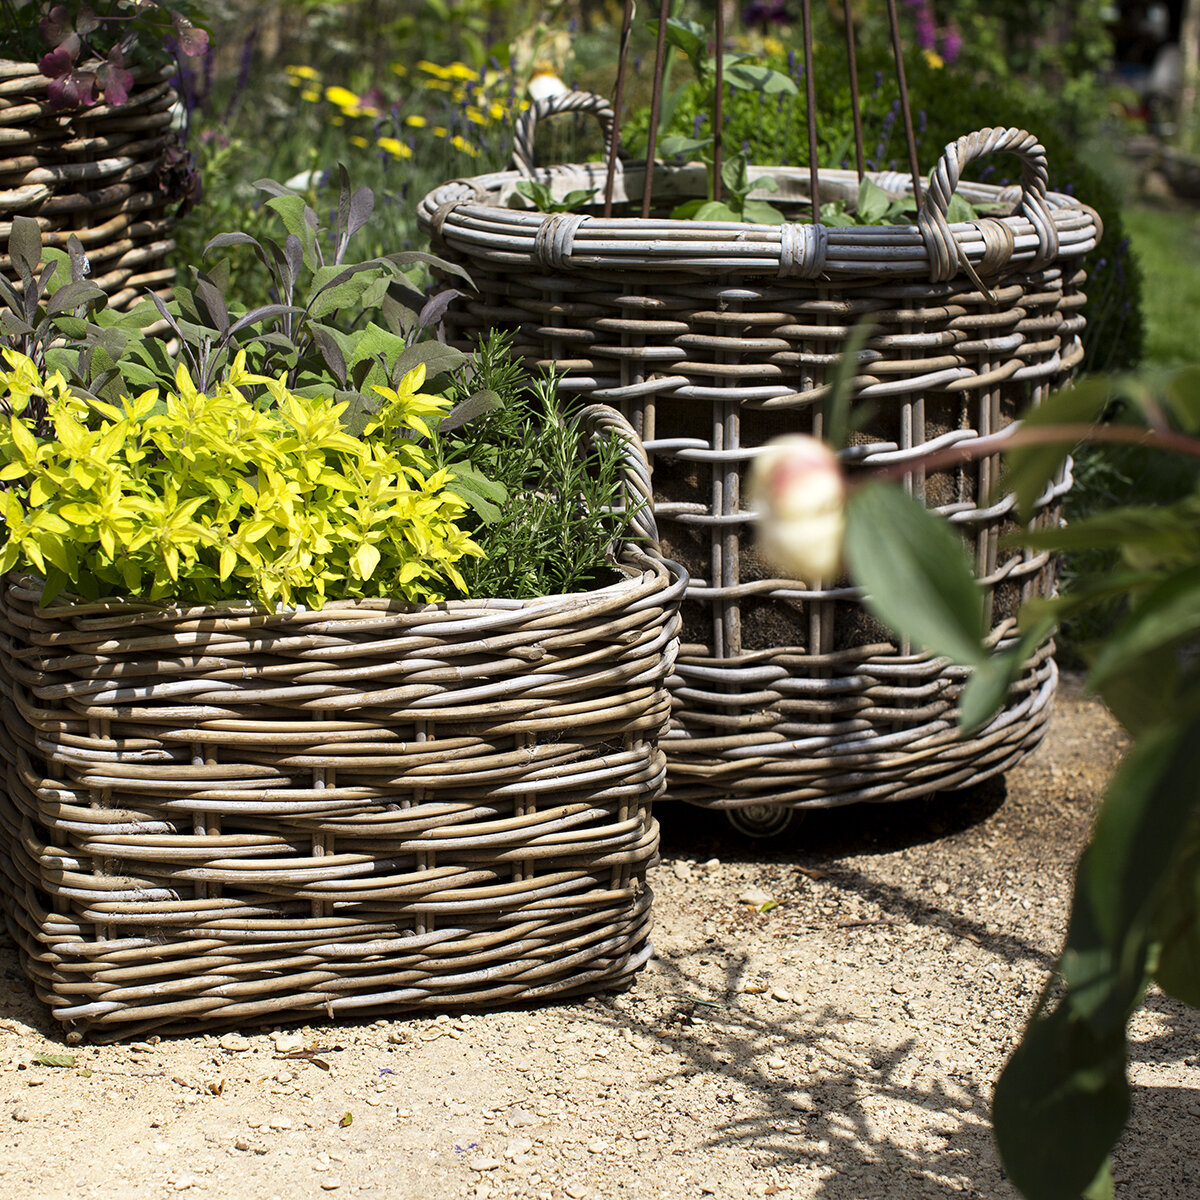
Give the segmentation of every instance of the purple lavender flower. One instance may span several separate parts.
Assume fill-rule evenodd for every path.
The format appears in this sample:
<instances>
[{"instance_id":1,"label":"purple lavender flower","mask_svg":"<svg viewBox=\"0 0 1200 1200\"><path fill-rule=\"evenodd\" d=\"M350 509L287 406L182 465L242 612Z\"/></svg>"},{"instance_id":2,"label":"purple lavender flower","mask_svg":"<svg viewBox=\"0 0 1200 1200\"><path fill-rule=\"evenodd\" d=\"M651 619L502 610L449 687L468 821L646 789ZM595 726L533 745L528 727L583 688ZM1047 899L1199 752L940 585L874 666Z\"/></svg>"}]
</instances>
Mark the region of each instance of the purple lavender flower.
<instances>
[{"instance_id":1,"label":"purple lavender flower","mask_svg":"<svg viewBox=\"0 0 1200 1200\"><path fill-rule=\"evenodd\" d=\"M757 27L767 32L773 27L788 24L791 20L786 0L753 0L742 9L742 20L748 27Z\"/></svg>"},{"instance_id":2,"label":"purple lavender flower","mask_svg":"<svg viewBox=\"0 0 1200 1200\"><path fill-rule=\"evenodd\" d=\"M963 48L964 40L956 27L952 23L944 33L942 44L942 57L947 65L953 64L959 57Z\"/></svg>"}]
</instances>

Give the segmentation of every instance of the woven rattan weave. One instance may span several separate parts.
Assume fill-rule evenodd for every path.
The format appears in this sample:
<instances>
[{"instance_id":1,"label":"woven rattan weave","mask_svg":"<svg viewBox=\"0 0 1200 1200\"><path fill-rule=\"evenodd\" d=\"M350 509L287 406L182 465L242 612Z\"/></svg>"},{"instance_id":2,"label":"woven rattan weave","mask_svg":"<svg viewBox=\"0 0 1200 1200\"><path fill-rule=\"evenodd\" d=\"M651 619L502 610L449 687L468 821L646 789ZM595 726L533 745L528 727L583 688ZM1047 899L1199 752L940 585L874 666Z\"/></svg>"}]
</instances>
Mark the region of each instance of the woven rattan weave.
<instances>
[{"instance_id":1,"label":"woven rattan weave","mask_svg":"<svg viewBox=\"0 0 1200 1200\"><path fill-rule=\"evenodd\" d=\"M658 744L671 709L666 685L676 654L683 578L674 564L629 548L612 582L591 592L529 600L461 600L417 608L381 600L332 603L319 612L266 613L225 609L170 611L120 602L39 604L41 581L9 575L0 591L0 883L7 923L38 994L69 1029L103 1040L145 1032L452 1005L488 1005L624 986L647 957L651 894L644 881L659 841L650 805L665 785L665 758ZM617 414L592 424L636 439ZM633 493L647 488L645 465L627 472ZM652 536L648 509L638 522Z\"/></svg>"},{"instance_id":2,"label":"woven rattan weave","mask_svg":"<svg viewBox=\"0 0 1200 1200\"><path fill-rule=\"evenodd\" d=\"M166 257L172 248L173 213L182 198L164 157L178 140L170 125L176 93L162 78L143 79L119 108L101 104L84 110L53 111L47 102L48 79L41 74L36 63L0 60L0 247L6 246L13 216L28 216L38 221L44 245L64 248L72 232L79 239L90 261L91 277L108 295L110 308L126 308L149 289L168 297L174 271L166 266ZM14 276L7 256L0 253L0 272Z\"/></svg>"},{"instance_id":3,"label":"woven rattan weave","mask_svg":"<svg viewBox=\"0 0 1200 1200\"><path fill-rule=\"evenodd\" d=\"M1015 763L1040 737L1057 676L1047 649L1031 661L1005 712L966 740L953 729L961 672L911 653L868 618L853 589L836 580L807 584L775 577L756 555L741 494L744 471L763 443L779 433L821 431L821 402L847 336L857 321L868 320L873 331L860 360L855 404L864 421L845 458L862 465L900 464L923 452L999 432L1071 375L1081 360L1083 259L1102 232L1094 211L1069 196L1048 192L1045 155L1036 138L1021 129L986 129L951 144L931 175L916 224L832 227L811 224L808 169L752 167L751 178L773 177L778 190L760 192L790 218L783 226L671 220L677 202L704 193L704 167L655 166L652 217L625 216L641 198L646 170L630 166L617 173L613 218L595 208L552 216L515 207L515 183L532 171L557 194L605 184L602 164L532 167L535 121L564 107L597 114L607 137L610 115L603 99L574 94L535 106L517 138L514 171L449 182L425 197L418 212L438 252L466 266L478 290L446 315L449 337L465 345L490 326L511 327L523 356L563 373L566 392L619 406L639 429L651 454L655 507L667 552L691 573L669 738L669 796L727 808L772 802L814 805L909 797L976 782ZM1019 602L1054 586L1046 557L1000 548L999 536L1011 526L1012 501L991 499L999 462L994 459L905 478L910 490L957 525L972 547L997 642L1011 637ZM960 182L971 160L1002 151L1018 156L1021 186L1009 189ZM950 225L945 215L956 190L979 209L998 205L1005 213ZM821 199L856 196L856 174L822 170ZM1040 520L1055 520L1065 477L1042 498ZM908 177L885 172L871 177L891 194L912 189Z\"/></svg>"}]
</instances>

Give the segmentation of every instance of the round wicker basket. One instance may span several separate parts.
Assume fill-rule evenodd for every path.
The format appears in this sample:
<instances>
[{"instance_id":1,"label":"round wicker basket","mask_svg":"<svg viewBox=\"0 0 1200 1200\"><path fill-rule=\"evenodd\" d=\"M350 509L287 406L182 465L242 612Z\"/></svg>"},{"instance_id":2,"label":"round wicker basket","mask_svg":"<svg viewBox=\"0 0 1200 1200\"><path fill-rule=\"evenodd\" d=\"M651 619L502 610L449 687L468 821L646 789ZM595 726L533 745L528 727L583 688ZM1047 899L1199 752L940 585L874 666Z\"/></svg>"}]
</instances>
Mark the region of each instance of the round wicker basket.
<instances>
[{"instance_id":1,"label":"round wicker basket","mask_svg":"<svg viewBox=\"0 0 1200 1200\"><path fill-rule=\"evenodd\" d=\"M788 216L783 226L670 220L672 206L705 191L703 166L655 166L651 218L628 215L646 183L645 167L627 166L616 174L614 217L594 208L549 215L517 207L516 183L532 173L557 195L605 185L603 164L532 167L535 122L562 108L594 113L610 129L606 101L575 93L534 106L516 141L516 170L446 183L425 197L418 212L439 253L467 267L478 292L453 304L445 319L449 338L464 345L491 326L509 327L525 360L559 371L566 392L619 406L640 431L652 460L654 502L666 552L690 571L668 751L670 796L712 806L819 805L912 797L975 783L1016 763L1040 739L1056 677L1049 646L1034 656L1002 715L966 739L954 727L962 671L911 652L870 619L845 580L809 585L776 577L756 553L742 496L744 471L768 438L787 432L821 433L821 404L848 333L862 319L873 329L858 365L855 404L865 418L844 457L851 465L901 464L924 451L999 432L1071 375L1082 359L1083 259L1102 232L1096 213L1073 198L1047 191L1045 153L1032 134L1016 129L985 129L950 145L932 173L917 221L907 226L813 226L807 168L752 167L751 179L772 178L776 190L758 192ZM997 644L1012 638L1019 603L1054 586L1047 556L1001 548L1000 536L1013 526L1012 501L991 497L1000 465L990 457L977 464L905 476L910 490L956 525L973 550ZM960 181L971 160L1002 151L1019 157L1020 187L1008 189ZM856 196L859 180L852 172L821 171L821 199ZM945 214L956 190L977 208L999 206L1004 212L950 225ZM1066 474L1041 498L1039 521L1056 520ZM909 177L885 172L870 177L892 195L911 190Z\"/></svg>"},{"instance_id":2,"label":"round wicker basket","mask_svg":"<svg viewBox=\"0 0 1200 1200\"><path fill-rule=\"evenodd\" d=\"M43 245L63 247L74 233L88 256L91 279L109 295L109 308L126 309L149 289L168 297L174 272L165 265L172 247L173 213L183 197L170 152L180 144L171 123L176 94L163 74L140 78L124 105L70 110L52 110L47 99L48 80L35 63L0 60L0 247L6 246L13 216L34 217L42 232ZM8 256L0 253L0 271L12 273Z\"/></svg>"},{"instance_id":3,"label":"round wicker basket","mask_svg":"<svg viewBox=\"0 0 1200 1200\"><path fill-rule=\"evenodd\" d=\"M665 785L665 758L658 741L669 720L668 680L676 653L684 578L676 565L627 544L611 583L589 592L524 600L474 599L415 606L381 599L333 602L320 611L259 612L248 607L170 609L130 602L40 601L42 581L12 574L0 581L0 889L6 924L38 996L71 1033L102 1041L144 1033L453 1006L497 1005L623 987L651 954L648 868L657 860L658 828L651 807ZM592 414L596 434L637 439L617 414ZM646 487L645 467L631 464L626 485L635 496ZM639 514L641 535L654 540L649 509Z\"/></svg>"}]
</instances>

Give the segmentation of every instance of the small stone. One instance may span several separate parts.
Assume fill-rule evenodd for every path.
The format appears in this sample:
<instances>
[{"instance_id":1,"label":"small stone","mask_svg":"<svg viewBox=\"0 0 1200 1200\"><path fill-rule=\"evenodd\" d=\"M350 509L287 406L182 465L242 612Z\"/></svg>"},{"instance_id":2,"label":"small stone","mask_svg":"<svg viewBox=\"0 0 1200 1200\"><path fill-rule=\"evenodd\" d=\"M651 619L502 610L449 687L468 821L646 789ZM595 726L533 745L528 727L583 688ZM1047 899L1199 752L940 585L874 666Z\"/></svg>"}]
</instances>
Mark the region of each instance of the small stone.
<instances>
[{"instance_id":1,"label":"small stone","mask_svg":"<svg viewBox=\"0 0 1200 1200\"><path fill-rule=\"evenodd\" d=\"M583 1200L588 1195L588 1191L584 1185L576 1183L569 1183L564 1185L563 1192L574 1200Z\"/></svg>"},{"instance_id":2,"label":"small stone","mask_svg":"<svg viewBox=\"0 0 1200 1200\"><path fill-rule=\"evenodd\" d=\"M194 1176L188 1175L184 1175L176 1178L173 1183L173 1187L175 1191L181 1191L189 1189L195 1186L197 1181Z\"/></svg>"},{"instance_id":3,"label":"small stone","mask_svg":"<svg viewBox=\"0 0 1200 1200\"><path fill-rule=\"evenodd\" d=\"M478 1172L486 1172L499 1168L502 1164L498 1159L486 1156L478 1156L469 1160L468 1165L471 1170Z\"/></svg>"},{"instance_id":4,"label":"small stone","mask_svg":"<svg viewBox=\"0 0 1200 1200\"><path fill-rule=\"evenodd\" d=\"M647 1140L652 1136L649 1130L643 1129L639 1129L632 1132L631 1137L636 1141L642 1141Z\"/></svg>"},{"instance_id":5,"label":"small stone","mask_svg":"<svg viewBox=\"0 0 1200 1200\"><path fill-rule=\"evenodd\" d=\"M777 987L772 990L771 994L774 999L781 1002L788 1002L792 1000L792 994L788 991L782 988Z\"/></svg>"},{"instance_id":6,"label":"small stone","mask_svg":"<svg viewBox=\"0 0 1200 1200\"><path fill-rule=\"evenodd\" d=\"M282 1054L298 1052L304 1049L304 1039L302 1034L298 1032L287 1032L272 1034L272 1040L276 1053Z\"/></svg>"},{"instance_id":7,"label":"small stone","mask_svg":"<svg viewBox=\"0 0 1200 1200\"><path fill-rule=\"evenodd\" d=\"M602 1139L597 1139L588 1144L587 1149L589 1153L597 1155L605 1153L609 1148L609 1143Z\"/></svg>"},{"instance_id":8,"label":"small stone","mask_svg":"<svg viewBox=\"0 0 1200 1200\"><path fill-rule=\"evenodd\" d=\"M716 1188L713 1183L706 1181L700 1181L697 1185L701 1194L704 1195L716 1195Z\"/></svg>"},{"instance_id":9,"label":"small stone","mask_svg":"<svg viewBox=\"0 0 1200 1200\"><path fill-rule=\"evenodd\" d=\"M279 1116L270 1119L268 1123L269 1128L276 1131L284 1131L292 1129L294 1124L291 1118L284 1116Z\"/></svg>"},{"instance_id":10,"label":"small stone","mask_svg":"<svg viewBox=\"0 0 1200 1200\"><path fill-rule=\"evenodd\" d=\"M712 872L718 869L721 865L721 859L714 857L706 861L703 865L703 869L709 872Z\"/></svg>"},{"instance_id":11,"label":"small stone","mask_svg":"<svg viewBox=\"0 0 1200 1200\"><path fill-rule=\"evenodd\" d=\"M690 882L693 877L690 865L685 862L677 859L672 865L673 874L681 881Z\"/></svg>"},{"instance_id":12,"label":"small stone","mask_svg":"<svg viewBox=\"0 0 1200 1200\"><path fill-rule=\"evenodd\" d=\"M13 1110L12 1117L13 1120L19 1122L29 1122L32 1118L28 1109L24 1105L19 1105Z\"/></svg>"},{"instance_id":13,"label":"small stone","mask_svg":"<svg viewBox=\"0 0 1200 1200\"><path fill-rule=\"evenodd\" d=\"M142 1041L131 1043L129 1048L131 1052L148 1054L153 1052L153 1048L149 1043Z\"/></svg>"},{"instance_id":14,"label":"small stone","mask_svg":"<svg viewBox=\"0 0 1200 1200\"><path fill-rule=\"evenodd\" d=\"M949 890L949 884L944 880L937 880L933 886L934 893L939 896L944 896L948 894Z\"/></svg>"},{"instance_id":15,"label":"small stone","mask_svg":"<svg viewBox=\"0 0 1200 1200\"><path fill-rule=\"evenodd\" d=\"M250 1148L250 1144L247 1139L239 1137L235 1142L234 1145L235 1150L242 1151L248 1151Z\"/></svg>"},{"instance_id":16,"label":"small stone","mask_svg":"<svg viewBox=\"0 0 1200 1200\"><path fill-rule=\"evenodd\" d=\"M758 908L765 904L773 902L773 898L771 895L760 888L752 887L742 893L738 898L739 903L747 904Z\"/></svg>"},{"instance_id":17,"label":"small stone","mask_svg":"<svg viewBox=\"0 0 1200 1200\"><path fill-rule=\"evenodd\" d=\"M249 1040L243 1036L237 1033L230 1033L223 1036L218 1043L219 1047L223 1050L233 1052L239 1052L249 1050L251 1045Z\"/></svg>"},{"instance_id":18,"label":"small stone","mask_svg":"<svg viewBox=\"0 0 1200 1200\"><path fill-rule=\"evenodd\" d=\"M321 1188L328 1191L336 1190L342 1186L342 1182L339 1176L335 1175L331 1175L324 1178L320 1181Z\"/></svg>"},{"instance_id":19,"label":"small stone","mask_svg":"<svg viewBox=\"0 0 1200 1200\"><path fill-rule=\"evenodd\" d=\"M511 1128L518 1128L531 1126L536 1123L536 1118L526 1110L520 1107L515 1107L509 1110L506 1120L507 1125Z\"/></svg>"},{"instance_id":20,"label":"small stone","mask_svg":"<svg viewBox=\"0 0 1200 1200\"><path fill-rule=\"evenodd\" d=\"M512 1159L525 1154L532 1150L534 1143L529 1138L514 1138L509 1140L505 1148L504 1157Z\"/></svg>"},{"instance_id":21,"label":"small stone","mask_svg":"<svg viewBox=\"0 0 1200 1200\"><path fill-rule=\"evenodd\" d=\"M783 1058L777 1057L771 1057L766 1060L766 1066L771 1069L776 1070L782 1069L786 1066L786 1062Z\"/></svg>"},{"instance_id":22,"label":"small stone","mask_svg":"<svg viewBox=\"0 0 1200 1200\"><path fill-rule=\"evenodd\" d=\"M275 1081L282 1084L291 1083L295 1077L291 1072L284 1071L277 1073L274 1077Z\"/></svg>"}]
</instances>

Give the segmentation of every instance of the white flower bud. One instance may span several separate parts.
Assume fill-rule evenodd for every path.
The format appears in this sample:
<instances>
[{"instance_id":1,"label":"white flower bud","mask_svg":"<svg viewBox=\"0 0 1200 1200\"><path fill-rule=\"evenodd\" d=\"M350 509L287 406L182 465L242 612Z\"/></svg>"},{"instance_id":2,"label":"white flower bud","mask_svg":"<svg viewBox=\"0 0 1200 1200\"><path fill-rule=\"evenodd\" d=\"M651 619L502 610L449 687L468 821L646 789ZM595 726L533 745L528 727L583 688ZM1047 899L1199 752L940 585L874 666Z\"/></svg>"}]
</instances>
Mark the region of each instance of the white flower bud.
<instances>
[{"instance_id":1,"label":"white flower bud","mask_svg":"<svg viewBox=\"0 0 1200 1200\"><path fill-rule=\"evenodd\" d=\"M747 501L759 518L758 537L763 556L789 577L811 584L834 577L839 571L845 524L845 481L835 453L824 443L808 435L791 435L772 440L752 462L747 481Z\"/></svg>"}]
</instances>

